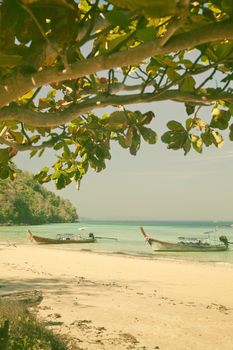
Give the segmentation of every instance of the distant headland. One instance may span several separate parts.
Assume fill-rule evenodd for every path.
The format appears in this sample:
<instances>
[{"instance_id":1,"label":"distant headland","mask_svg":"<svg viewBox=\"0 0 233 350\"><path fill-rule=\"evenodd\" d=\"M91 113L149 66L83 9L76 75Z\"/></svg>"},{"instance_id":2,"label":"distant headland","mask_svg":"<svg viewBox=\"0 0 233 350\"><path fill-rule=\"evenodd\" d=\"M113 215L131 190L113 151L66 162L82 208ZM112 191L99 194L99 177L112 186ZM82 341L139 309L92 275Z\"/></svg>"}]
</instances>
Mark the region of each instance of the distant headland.
<instances>
[{"instance_id":1,"label":"distant headland","mask_svg":"<svg viewBox=\"0 0 233 350\"><path fill-rule=\"evenodd\" d=\"M61 223L76 222L78 221L78 216L75 207L67 200L63 199L36 182L30 173L18 170L16 179L13 181L7 179L3 180L0 180L0 225L22 225L27 224L31 225L36 224Z\"/></svg>"}]
</instances>

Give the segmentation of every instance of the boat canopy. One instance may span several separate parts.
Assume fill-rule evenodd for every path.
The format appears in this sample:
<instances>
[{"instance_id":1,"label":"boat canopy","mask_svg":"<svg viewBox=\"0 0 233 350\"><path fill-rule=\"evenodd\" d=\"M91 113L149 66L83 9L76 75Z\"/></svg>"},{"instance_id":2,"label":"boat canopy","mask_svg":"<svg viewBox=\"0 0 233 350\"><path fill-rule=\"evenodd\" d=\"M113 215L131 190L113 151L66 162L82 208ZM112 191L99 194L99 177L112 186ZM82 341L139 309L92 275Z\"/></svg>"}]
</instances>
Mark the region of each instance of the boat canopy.
<instances>
[{"instance_id":1,"label":"boat canopy","mask_svg":"<svg viewBox=\"0 0 233 350\"><path fill-rule=\"evenodd\" d=\"M56 237L57 239L68 238L74 237L74 234L70 233L66 233L68 234L57 234Z\"/></svg>"},{"instance_id":2,"label":"boat canopy","mask_svg":"<svg viewBox=\"0 0 233 350\"><path fill-rule=\"evenodd\" d=\"M206 240L209 238L205 237L199 237L201 238L194 237L196 238L192 237L178 237L179 240L184 240L195 241Z\"/></svg>"}]
</instances>

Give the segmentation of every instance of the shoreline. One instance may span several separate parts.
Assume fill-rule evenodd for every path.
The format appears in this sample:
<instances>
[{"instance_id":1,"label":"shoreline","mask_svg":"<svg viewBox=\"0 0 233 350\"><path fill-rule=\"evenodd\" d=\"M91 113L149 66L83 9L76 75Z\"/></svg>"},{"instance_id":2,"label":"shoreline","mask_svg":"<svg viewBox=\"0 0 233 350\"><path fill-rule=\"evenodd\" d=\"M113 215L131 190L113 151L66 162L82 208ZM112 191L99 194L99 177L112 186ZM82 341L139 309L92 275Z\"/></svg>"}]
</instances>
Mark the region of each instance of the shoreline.
<instances>
[{"instance_id":1,"label":"shoreline","mask_svg":"<svg viewBox=\"0 0 233 350\"><path fill-rule=\"evenodd\" d=\"M44 244L30 243L32 242L25 243L14 241L0 241L0 249L12 246L15 247L29 247L46 248L50 250L56 250L66 252L86 252L92 254L111 256L120 256L125 257L142 259L154 261L162 261L199 264L208 264L228 266L228 265L233 267L233 261L211 260L200 260L195 258L201 252L196 252L188 253L184 257L184 253L182 252L174 254L173 252L169 252L165 253L151 251L151 253L139 252L120 251L106 250L102 249L96 250L89 248L80 248L75 245L56 245L50 244L48 245ZM209 255L211 257L212 254L215 254L215 252L206 252L201 254ZM226 254L225 250L219 254ZM233 250L229 250L228 253L233 251Z\"/></svg>"},{"instance_id":2,"label":"shoreline","mask_svg":"<svg viewBox=\"0 0 233 350\"><path fill-rule=\"evenodd\" d=\"M37 309L39 318L45 321L48 326L58 333L65 334L72 338L76 345L75 349L106 350L144 349L149 350L159 349L172 350L232 350L233 294L233 265L201 263L194 261L182 261L151 259L114 254L113 255L90 251L53 249L49 247L32 245L12 246L1 248L0 261L1 276L0 283L0 293L33 289L43 290L43 300Z\"/></svg>"}]
</instances>

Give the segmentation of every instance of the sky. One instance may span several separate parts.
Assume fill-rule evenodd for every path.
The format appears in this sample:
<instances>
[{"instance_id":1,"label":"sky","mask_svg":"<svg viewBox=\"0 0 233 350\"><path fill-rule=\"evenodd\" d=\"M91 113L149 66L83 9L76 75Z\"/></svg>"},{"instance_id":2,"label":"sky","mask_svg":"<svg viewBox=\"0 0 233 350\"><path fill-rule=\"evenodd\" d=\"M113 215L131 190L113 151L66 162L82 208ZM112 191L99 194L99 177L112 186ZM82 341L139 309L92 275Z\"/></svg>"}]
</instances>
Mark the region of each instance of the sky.
<instances>
[{"instance_id":1,"label":"sky","mask_svg":"<svg viewBox=\"0 0 233 350\"><path fill-rule=\"evenodd\" d=\"M115 143L112 144L112 159L107 162L106 170L100 173L90 171L82 181L81 187L78 191L75 184L71 184L65 189L57 191L53 183L45 185L48 189L63 197L68 199L74 204L81 219L130 220L202 220L221 221L228 220L233 222L233 188L232 184L233 166L233 152L232 143L228 141L226 136L226 142L222 148L218 149L213 146L204 149L201 155L192 150L186 157L182 151L167 150L166 145L160 141L155 145L148 145L144 143L136 156L131 156L127 150L123 149ZM166 130L166 123L170 120L175 119L182 122L187 116L183 105L173 102L157 102L153 103L130 106L130 109L145 111L153 110L156 117L153 123L154 130L160 135ZM50 165L55 158L54 154L50 149L40 158L35 157L30 159L27 153L17 154L16 163L19 168L35 173L45 166ZM210 108L204 108L200 112L199 117L210 116Z\"/></svg>"}]
</instances>

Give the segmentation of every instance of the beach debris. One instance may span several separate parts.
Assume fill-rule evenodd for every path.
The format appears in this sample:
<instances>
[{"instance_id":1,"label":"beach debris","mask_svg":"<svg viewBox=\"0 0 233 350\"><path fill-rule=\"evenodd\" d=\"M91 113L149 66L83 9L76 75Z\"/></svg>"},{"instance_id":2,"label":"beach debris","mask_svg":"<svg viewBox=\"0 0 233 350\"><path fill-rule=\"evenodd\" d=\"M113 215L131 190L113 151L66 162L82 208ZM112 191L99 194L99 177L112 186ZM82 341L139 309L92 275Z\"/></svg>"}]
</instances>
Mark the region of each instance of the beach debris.
<instances>
[{"instance_id":1,"label":"beach debris","mask_svg":"<svg viewBox=\"0 0 233 350\"><path fill-rule=\"evenodd\" d=\"M217 310L226 314L228 314L228 311L231 310L224 305L213 303L210 304L205 307L208 309L213 309Z\"/></svg>"},{"instance_id":2,"label":"beach debris","mask_svg":"<svg viewBox=\"0 0 233 350\"><path fill-rule=\"evenodd\" d=\"M90 320L77 320L73 321L70 325L74 326L72 325L74 325L78 327L82 330L86 330L90 328L91 328L90 325L93 322Z\"/></svg>"},{"instance_id":3,"label":"beach debris","mask_svg":"<svg viewBox=\"0 0 233 350\"><path fill-rule=\"evenodd\" d=\"M96 327L96 329L99 333L100 332L106 331L106 328L102 326L98 326L100 327Z\"/></svg>"},{"instance_id":4,"label":"beach debris","mask_svg":"<svg viewBox=\"0 0 233 350\"><path fill-rule=\"evenodd\" d=\"M52 307L44 305L45 306L40 306L39 309L44 310L51 310L52 308Z\"/></svg>"},{"instance_id":5,"label":"beach debris","mask_svg":"<svg viewBox=\"0 0 233 350\"><path fill-rule=\"evenodd\" d=\"M140 342L136 339L136 337L129 333L121 333L119 334L120 338L121 338L126 342L128 342L132 344L136 344Z\"/></svg>"},{"instance_id":6,"label":"beach debris","mask_svg":"<svg viewBox=\"0 0 233 350\"><path fill-rule=\"evenodd\" d=\"M29 291L12 292L10 293L0 294L0 300L5 301L16 301L23 304L30 306L32 306L40 304L43 299L42 292L42 291L35 290L31 290Z\"/></svg>"},{"instance_id":7,"label":"beach debris","mask_svg":"<svg viewBox=\"0 0 233 350\"><path fill-rule=\"evenodd\" d=\"M10 246L15 247L17 248L17 247L16 243L8 241L7 240L6 246L8 247L12 247Z\"/></svg>"},{"instance_id":8,"label":"beach debris","mask_svg":"<svg viewBox=\"0 0 233 350\"><path fill-rule=\"evenodd\" d=\"M53 321L51 320L47 322L46 325L49 326L61 326L65 323L64 322L58 321Z\"/></svg>"}]
</instances>

